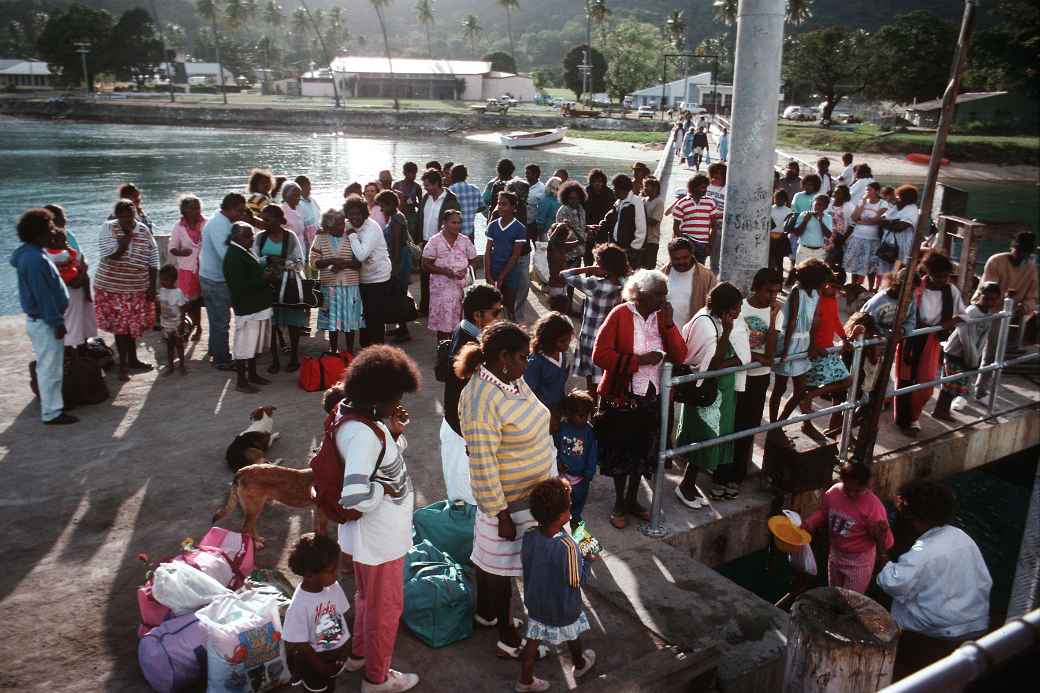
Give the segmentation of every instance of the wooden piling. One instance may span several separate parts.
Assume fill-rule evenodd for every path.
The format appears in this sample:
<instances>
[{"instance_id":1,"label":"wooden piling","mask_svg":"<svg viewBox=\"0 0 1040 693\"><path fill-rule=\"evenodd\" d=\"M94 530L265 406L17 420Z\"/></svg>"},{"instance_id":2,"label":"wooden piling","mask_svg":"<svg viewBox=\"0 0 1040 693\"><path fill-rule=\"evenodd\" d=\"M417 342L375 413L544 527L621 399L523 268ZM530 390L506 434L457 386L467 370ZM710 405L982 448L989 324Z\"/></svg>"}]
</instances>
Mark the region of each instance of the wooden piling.
<instances>
[{"instance_id":1,"label":"wooden piling","mask_svg":"<svg viewBox=\"0 0 1040 693\"><path fill-rule=\"evenodd\" d=\"M787 652L784 682L784 693L873 693L891 683L899 630L885 609L864 595L841 588L824 587L810 590L799 597L792 608L787 633Z\"/></svg>"}]
</instances>

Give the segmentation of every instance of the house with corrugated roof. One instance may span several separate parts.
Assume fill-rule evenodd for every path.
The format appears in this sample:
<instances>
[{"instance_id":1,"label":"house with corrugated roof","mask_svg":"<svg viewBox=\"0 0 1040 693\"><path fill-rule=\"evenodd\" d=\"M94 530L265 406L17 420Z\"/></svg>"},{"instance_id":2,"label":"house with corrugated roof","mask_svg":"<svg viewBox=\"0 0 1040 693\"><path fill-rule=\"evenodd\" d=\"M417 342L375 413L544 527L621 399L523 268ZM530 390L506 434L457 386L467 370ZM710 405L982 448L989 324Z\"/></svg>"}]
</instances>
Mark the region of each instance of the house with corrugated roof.
<instances>
[{"instance_id":1,"label":"house with corrugated roof","mask_svg":"<svg viewBox=\"0 0 1040 693\"><path fill-rule=\"evenodd\" d=\"M1018 94L1005 91L994 92L965 92L956 97L954 123L960 127L975 123L985 126L1021 126L1034 128L1040 117L1040 102L1023 94ZM914 126L933 128L937 127L942 107L942 98L916 103L905 107L904 116Z\"/></svg>"},{"instance_id":2,"label":"house with corrugated roof","mask_svg":"<svg viewBox=\"0 0 1040 693\"><path fill-rule=\"evenodd\" d=\"M53 89L53 75L45 61L26 59L0 59L0 89L9 91L34 90L46 90Z\"/></svg>"}]
</instances>

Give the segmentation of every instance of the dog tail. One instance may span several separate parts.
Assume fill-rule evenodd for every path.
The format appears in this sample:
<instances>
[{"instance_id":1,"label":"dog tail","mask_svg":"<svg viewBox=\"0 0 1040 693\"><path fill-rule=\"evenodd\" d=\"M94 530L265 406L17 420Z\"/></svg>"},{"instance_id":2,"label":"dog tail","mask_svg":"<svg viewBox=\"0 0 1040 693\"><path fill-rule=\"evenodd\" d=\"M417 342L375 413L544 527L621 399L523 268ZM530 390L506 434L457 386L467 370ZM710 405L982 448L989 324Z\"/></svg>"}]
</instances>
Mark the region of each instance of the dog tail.
<instances>
[{"instance_id":1,"label":"dog tail","mask_svg":"<svg viewBox=\"0 0 1040 693\"><path fill-rule=\"evenodd\" d=\"M238 488L238 475L236 474L235 478L230 486L228 496L223 507L222 507L212 516L212 523L215 524L235 509L238 501L237 486Z\"/></svg>"}]
</instances>

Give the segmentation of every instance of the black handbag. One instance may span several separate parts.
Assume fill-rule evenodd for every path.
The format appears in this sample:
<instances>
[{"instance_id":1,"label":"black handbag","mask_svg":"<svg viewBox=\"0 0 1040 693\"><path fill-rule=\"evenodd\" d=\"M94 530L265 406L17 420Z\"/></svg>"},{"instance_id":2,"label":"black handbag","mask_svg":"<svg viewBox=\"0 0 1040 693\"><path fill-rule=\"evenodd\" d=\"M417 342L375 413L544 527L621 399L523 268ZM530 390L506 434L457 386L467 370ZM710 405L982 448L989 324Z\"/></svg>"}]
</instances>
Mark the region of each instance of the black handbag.
<instances>
[{"instance_id":1,"label":"black handbag","mask_svg":"<svg viewBox=\"0 0 1040 693\"><path fill-rule=\"evenodd\" d=\"M889 264L893 264L899 259L899 247L890 231L883 236L881 244L876 251L876 256L883 261Z\"/></svg>"},{"instance_id":2,"label":"black handbag","mask_svg":"<svg viewBox=\"0 0 1040 693\"><path fill-rule=\"evenodd\" d=\"M284 268L288 255L289 246L293 237L287 231L282 243L281 256L283 268L280 279L275 280L273 286L273 306L284 308L319 308L324 304L319 280L305 279L299 272L290 270ZM258 250L262 253L263 247L267 241L267 234L263 233Z\"/></svg>"},{"instance_id":3,"label":"black handbag","mask_svg":"<svg viewBox=\"0 0 1040 693\"><path fill-rule=\"evenodd\" d=\"M390 295L385 313L385 323L390 324L403 324L415 320L418 316L418 310L414 300L409 294L406 288L394 279L391 283Z\"/></svg>"},{"instance_id":4,"label":"black handbag","mask_svg":"<svg viewBox=\"0 0 1040 693\"><path fill-rule=\"evenodd\" d=\"M710 406L718 397L718 385L717 378L707 378L700 381L690 381L677 385L673 388L675 393L674 398L676 402L702 407ZM683 364L676 367L673 371L673 377L691 375L696 371L689 365ZM706 317L711 320L718 338L718 329L710 315Z\"/></svg>"}]
</instances>

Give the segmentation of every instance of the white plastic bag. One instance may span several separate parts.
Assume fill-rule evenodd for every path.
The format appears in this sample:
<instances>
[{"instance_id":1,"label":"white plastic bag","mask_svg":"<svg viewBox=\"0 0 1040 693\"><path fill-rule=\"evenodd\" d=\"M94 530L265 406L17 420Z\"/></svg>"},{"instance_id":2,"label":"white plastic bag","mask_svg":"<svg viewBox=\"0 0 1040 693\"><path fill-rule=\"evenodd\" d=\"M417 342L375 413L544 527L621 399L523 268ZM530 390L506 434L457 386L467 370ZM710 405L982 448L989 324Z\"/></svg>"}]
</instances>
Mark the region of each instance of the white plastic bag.
<instances>
[{"instance_id":1,"label":"white plastic bag","mask_svg":"<svg viewBox=\"0 0 1040 693\"><path fill-rule=\"evenodd\" d=\"M796 553L789 554L789 559L792 566L798 572L814 576L817 575L817 565L810 545L805 545Z\"/></svg>"},{"instance_id":2,"label":"white plastic bag","mask_svg":"<svg viewBox=\"0 0 1040 693\"><path fill-rule=\"evenodd\" d=\"M550 277L550 273L547 255L548 242L538 241L533 243L534 249L532 253L533 265L533 270L540 283L548 285Z\"/></svg>"},{"instance_id":3,"label":"white plastic bag","mask_svg":"<svg viewBox=\"0 0 1040 693\"><path fill-rule=\"evenodd\" d=\"M211 603L214 599L233 593L216 580L200 570L182 561L174 561L160 564L155 571L152 592L155 599L160 603L171 609L175 616L180 616L192 612Z\"/></svg>"},{"instance_id":4,"label":"white plastic bag","mask_svg":"<svg viewBox=\"0 0 1040 693\"><path fill-rule=\"evenodd\" d=\"M208 633L207 652L207 693L259 693L273 689L289 682L290 676L287 664L278 607L281 594L274 588L257 588L230 594L215 600L195 614Z\"/></svg>"},{"instance_id":5,"label":"white plastic bag","mask_svg":"<svg viewBox=\"0 0 1040 693\"><path fill-rule=\"evenodd\" d=\"M445 420L441 422L440 437L442 469L448 500L453 501L461 500L470 505L476 505L471 483L469 465L465 439L458 435Z\"/></svg>"}]
</instances>

